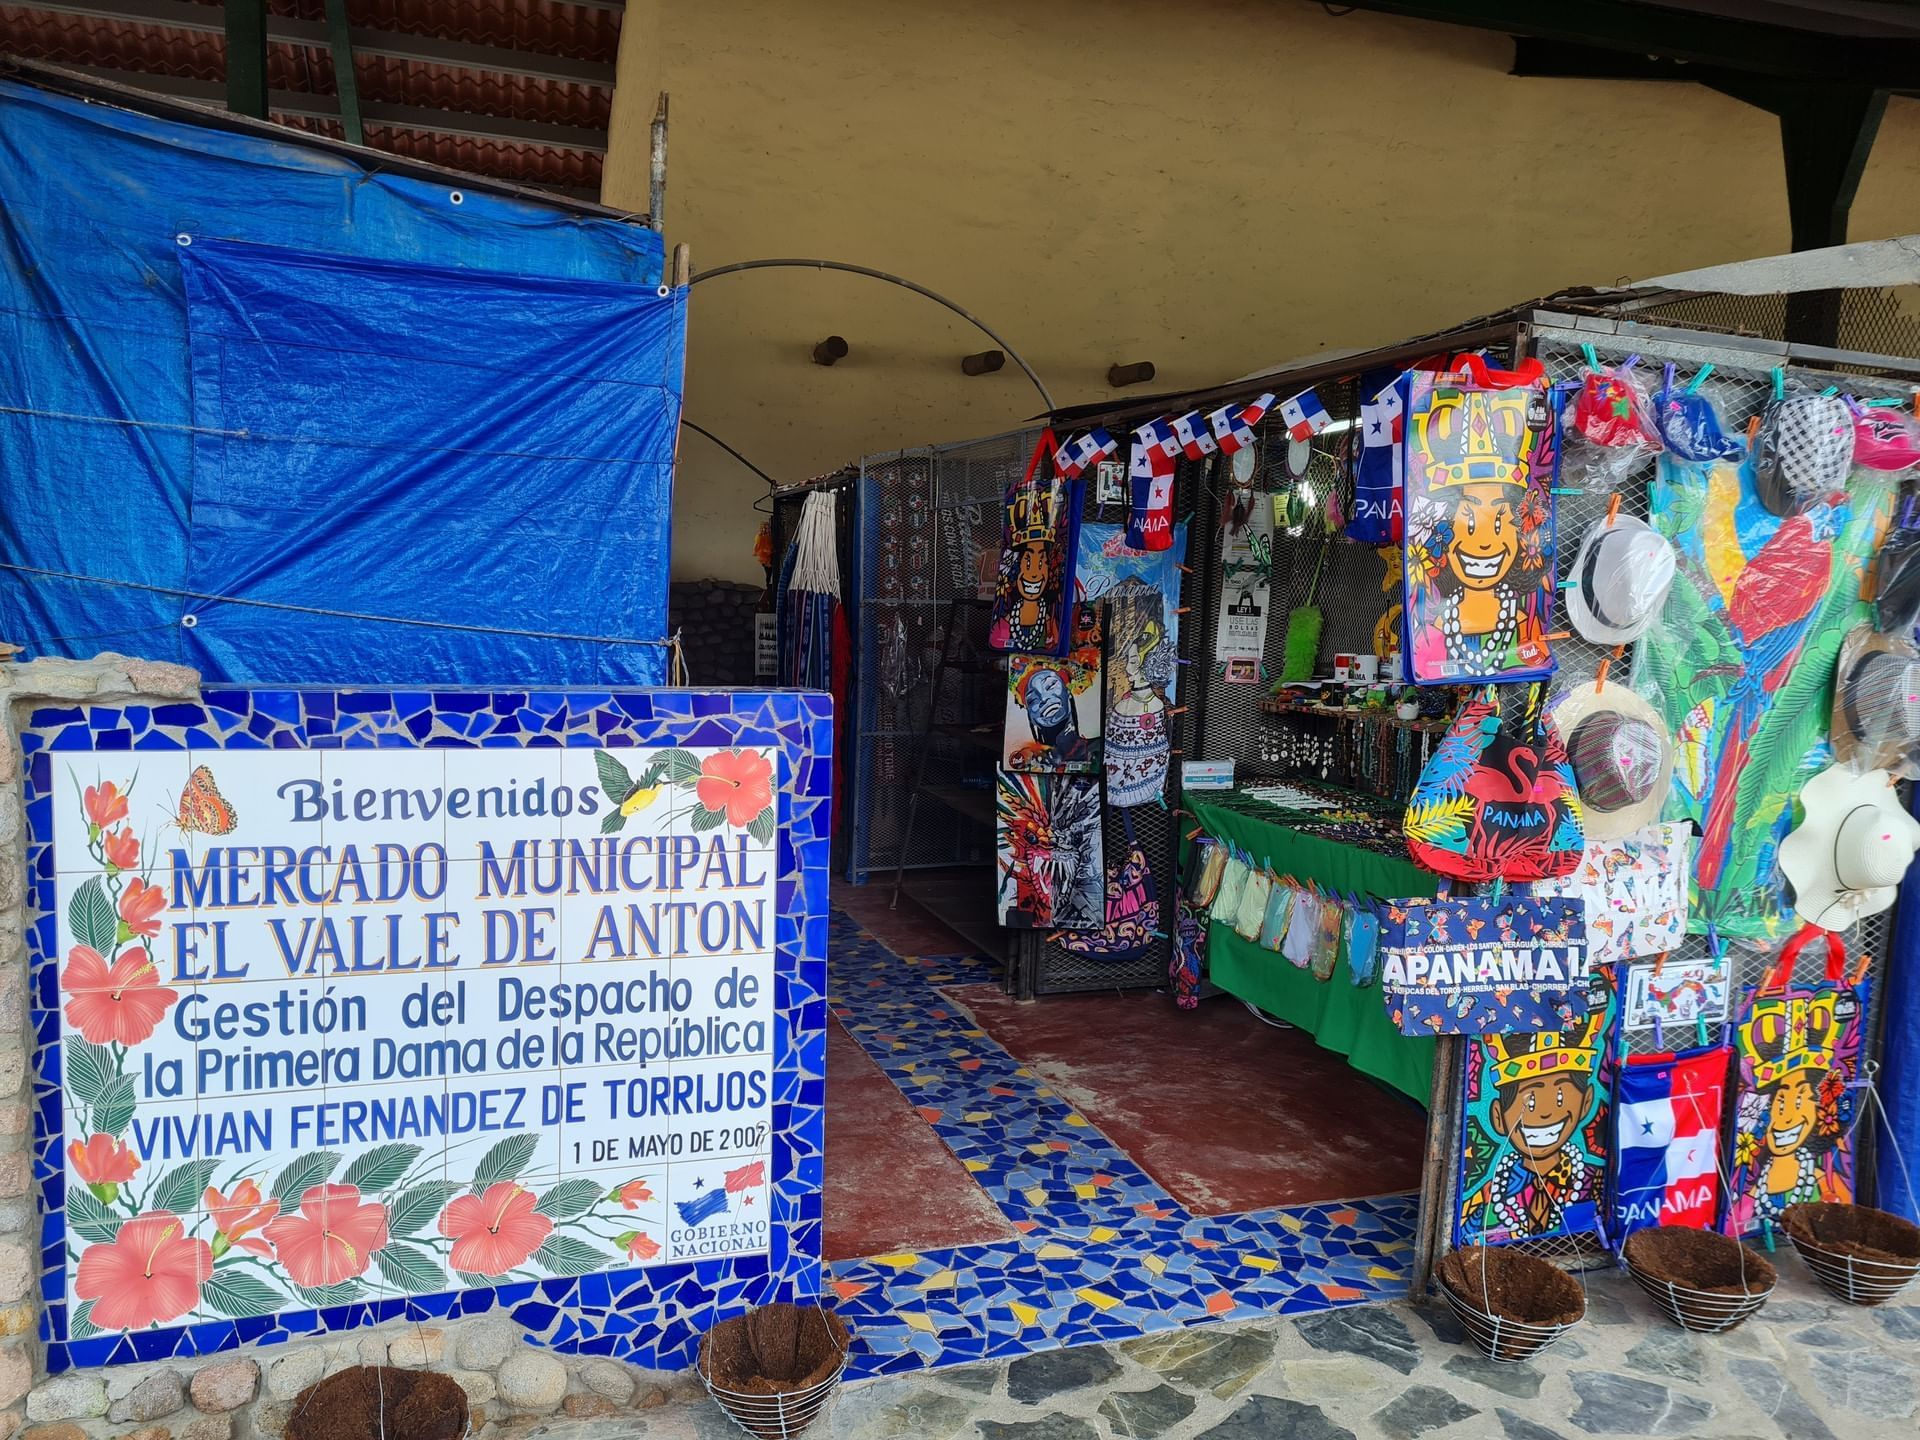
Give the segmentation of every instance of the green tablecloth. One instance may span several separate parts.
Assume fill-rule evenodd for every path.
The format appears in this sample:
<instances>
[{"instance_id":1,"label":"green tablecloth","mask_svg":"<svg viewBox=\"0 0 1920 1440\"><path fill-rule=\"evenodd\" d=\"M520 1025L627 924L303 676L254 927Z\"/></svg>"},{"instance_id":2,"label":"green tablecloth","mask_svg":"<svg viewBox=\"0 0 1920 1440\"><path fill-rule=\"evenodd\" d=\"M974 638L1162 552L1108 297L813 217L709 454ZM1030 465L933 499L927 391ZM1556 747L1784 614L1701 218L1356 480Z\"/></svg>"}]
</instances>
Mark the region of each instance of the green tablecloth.
<instances>
[{"instance_id":1,"label":"green tablecloth","mask_svg":"<svg viewBox=\"0 0 1920 1440\"><path fill-rule=\"evenodd\" d=\"M1345 1056L1355 1068L1426 1104L1429 1096L1435 1040L1402 1036L1388 1017L1378 986L1353 986L1344 957L1332 978L1324 983L1279 955L1241 937L1230 926L1216 922L1209 925L1208 972L1219 987L1312 1034L1318 1044ZM1340 891L1390 898L1434 895L1435 877L1404 859L1290 829L1285 820L1300 815L1237 792L1189 792L1183 803L1207 833L1235 844L1274 871ZM1369 804L1356 796L1356 809Z\"/></svg>"}]
</instances>

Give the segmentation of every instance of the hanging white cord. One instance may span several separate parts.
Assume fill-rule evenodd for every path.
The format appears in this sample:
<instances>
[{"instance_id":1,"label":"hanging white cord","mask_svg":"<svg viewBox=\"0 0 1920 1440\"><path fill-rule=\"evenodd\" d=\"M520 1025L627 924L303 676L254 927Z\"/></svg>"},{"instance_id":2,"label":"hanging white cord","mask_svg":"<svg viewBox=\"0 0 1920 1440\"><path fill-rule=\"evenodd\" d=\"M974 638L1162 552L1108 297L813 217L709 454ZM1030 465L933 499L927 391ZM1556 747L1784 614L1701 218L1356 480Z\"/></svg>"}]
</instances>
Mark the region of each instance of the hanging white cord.
<instances>
[{"instance_id":1,"label":"hanging white cord","mask_svg":"<svg viewBox=\"0 0 1920 1440\"><path fill-rule=\"evenodd\" d=\"M822 489L809 494L804 504L795 544L797 552L788 585L789 590L831 595L838 599L841 595L836 528L836 494Z\"/></svg>"}]
</instances>

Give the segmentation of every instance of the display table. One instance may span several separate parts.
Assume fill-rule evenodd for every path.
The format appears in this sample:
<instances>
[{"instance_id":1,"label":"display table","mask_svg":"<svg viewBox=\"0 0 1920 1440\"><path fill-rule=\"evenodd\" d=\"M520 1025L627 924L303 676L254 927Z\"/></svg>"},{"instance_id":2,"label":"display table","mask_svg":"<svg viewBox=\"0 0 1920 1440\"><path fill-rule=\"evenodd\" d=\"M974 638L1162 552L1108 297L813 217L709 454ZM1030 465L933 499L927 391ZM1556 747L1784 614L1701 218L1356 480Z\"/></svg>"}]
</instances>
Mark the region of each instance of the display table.
<instances>
[{"instance_id":1,"label":"display table","mask_svg":"<svg viewBox=\"0 0 1920 1440\"><path fill-rule=\"evenodd\" d=\"M1339 810L1306 809L1257 797L1241 787L1222 791L1186 791L1183 804L1206 833L1235 845L1274 872L1335 891L1384 898L1433 896L1437 879L1407 860L1396 816L1378 799L1314 785L1297 787L1319 801L1338 800ZM1426 1104L1429 1098L1434 1039L1402 1036L1388 1015L1377 985L1353 986L1344 955L1332 978L1325 982L1215 920L1208 928L1209 977L1222 989L1311 1034L1318 1044L1345 1056L1355 1068Z\"/></svg>"}]
</instances>

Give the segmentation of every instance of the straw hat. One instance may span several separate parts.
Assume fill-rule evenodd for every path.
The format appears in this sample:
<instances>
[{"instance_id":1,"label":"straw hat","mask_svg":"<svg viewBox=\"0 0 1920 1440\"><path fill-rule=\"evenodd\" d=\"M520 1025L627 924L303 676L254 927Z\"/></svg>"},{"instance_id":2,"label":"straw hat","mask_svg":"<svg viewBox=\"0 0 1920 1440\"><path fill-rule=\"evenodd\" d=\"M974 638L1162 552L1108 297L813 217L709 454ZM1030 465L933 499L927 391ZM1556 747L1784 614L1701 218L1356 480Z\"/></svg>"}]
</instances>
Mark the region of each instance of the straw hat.
<instances>
[{"instance_id":1,"label":"straw hat","mask_svg":"<svg viewBox=\"0 0 1920 1440\"><path fill-rule=\"evenodd\" d=\"M1854 769L1902 770L1920 743L1920 653L1898 638L1875 631L1865 622L1848 631L1837 662L1831 738L1836 759Z\"/></svg>"},{"instance_id":2,"label":"straw hat","mask_svg":"<svg viewBox=\"0 0 1920 1440\"><path fill-rule=\"evenodd\" d=\"M1662 610L1678 564L1671 542L1636 517L1618 515L1612 521L1589 527L1576 555L1570 577L1574 584L1567 594L1568 611L1573 627L1585 638L1603 646L1630 643L1640 638Z\"/></svg>"},{"instance_id":3,"label":"straw hat","mask_svg":"<svg viewBox=\"0 0 1920 1440\"><path fill-rule=\"evenodd\" d=\"M1554 707L1553 720L1564 741L1582 801L1588 842L1620 838L1656 820L1667 796L1674 760L1671 738L1661 717L1645 699L1621 684L1608 683L1598 686L1585 679L1575 682Z\"/></svg>"},{"instance_id":4,"label":"straw hat","mask_svg":"<svg viewBox=\"0 0 1920 1440\"><path fill-rule=\"evenodd\" d=\"M1836 763L1809 780L1800 793L1805 818L1779 845L1779 866L1794 889L1796 912L1804 919L1829 930L1843 930L1861 918L1885 911L1895 900L1899 883L1920 846L1920 824L1902 808L1889 773L1877 769L1860 774Z\"/></svg>"}]
</instances>

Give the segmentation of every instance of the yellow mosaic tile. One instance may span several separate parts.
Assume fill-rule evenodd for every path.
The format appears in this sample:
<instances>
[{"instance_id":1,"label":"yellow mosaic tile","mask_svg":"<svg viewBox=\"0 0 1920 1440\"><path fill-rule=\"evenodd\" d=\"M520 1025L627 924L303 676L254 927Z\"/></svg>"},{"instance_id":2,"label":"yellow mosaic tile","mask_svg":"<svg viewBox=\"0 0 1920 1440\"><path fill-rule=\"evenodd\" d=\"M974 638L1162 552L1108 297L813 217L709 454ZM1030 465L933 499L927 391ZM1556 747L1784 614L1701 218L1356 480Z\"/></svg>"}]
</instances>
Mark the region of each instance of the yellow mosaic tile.
<instances>
[{"instance_id":1,"label":"yellow mosaic tile","mask_svg":"<svg viewBox=\"0 0 1920 1440\"><path fill-rule=\"evenodd\" d=\"M1078 1298L1103 1312L1122 1303L1119 1298L1091 1287L1083 1287L1074 1292Z\"/></svg>"},{"instance_id":2,"label":"yellow mosaic tile","mask_svg":"<svg viewBox=\"0 0 1920 1440\"><path fill-rule=\"evenodd\" d=\"M1113 1228L1104 1226L1091 1227L1089 1234L1089 1241L1096 1243L1103 1243L1118 1238L1119 1231Z\"/></svg>"},{"instance_id":3,"label":"yellow mosaic tile","mask_svg":"<svg viewBox=\"0 0 1920 1440\"><path fill-rule=\"evenodd\" d=\"M1024 1198L1032 1205L1039 1206L1047 1204L1047 1195L1044 1187L1036 1186L1024 1190Z\"/></svg>"},{"instance_id":4,"label":"yellow mosaic tile","mask_svg":"<svg viewBox=\"0 0 1920 1440\"><path fill-rule=\"evenodd\" d=\"M921 1262L921 1255L903 1252L873 1257L873 1263L898 1270L904 1270L912 1268Z\"/></svg>"},{"instance_id":5,"label":"yellow mosaic tile","mask_svg":"<svg viewBox=\"0 0 1920 1440\"><path fill-rule=\"evenodd\" d=\"M1078 1253L1069 1247L1056 1243L1050 1242L1040 1246L1035 1253L1039 1259L1054 1260L1072 1258Z\"/></svg>"},{"instance_id":6,"label":"yellow mosaic tile","mask_svg":"<svg viewBox=\"0 0 1920 1440\"><path fill-rule=\"evenodd\" d=\"M1019 1302L1010 1302L1008 1308L1023 1327L1029 1328L1037 1324L1040 1312L1036 1307Z\"/></svg>"}]
</instances>

